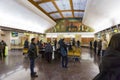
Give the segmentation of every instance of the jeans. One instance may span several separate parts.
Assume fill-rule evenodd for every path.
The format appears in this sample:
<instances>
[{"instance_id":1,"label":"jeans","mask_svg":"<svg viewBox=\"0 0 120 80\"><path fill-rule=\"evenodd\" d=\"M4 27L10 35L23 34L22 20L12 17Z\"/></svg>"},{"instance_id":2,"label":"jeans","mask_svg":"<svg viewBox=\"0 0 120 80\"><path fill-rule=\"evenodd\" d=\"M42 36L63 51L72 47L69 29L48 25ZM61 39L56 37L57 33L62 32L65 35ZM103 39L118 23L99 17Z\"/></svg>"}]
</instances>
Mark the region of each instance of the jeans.
<instances>
[{"instance_id":1,"label":"jeans","mask_svg":"<svg viewBox=\"0 0 120 80\"><path fill-rule=\"evenodd\" d=\"M68 57L66 56L62 56L62 67L66 67L67 68L68 61Z\"/></svg>"},{"instance_id":2,"label":"jeans","mask_svg":"<svg viewBox=\"0 0 120 80\"><path fill-rule=\"evenodd\" d=\"M102 50L102 56L104 56L104 54L105 50Z\"/></svg>"},{"instance_id":3,"label":"jeans","mask_svg":"<svg viewBox=\"0 0 120 80\"><path fill-rule=\"evenodd\" d=\"M35 59L34 58L30 58L30 67L31 75L34 75L34 71L35 63Z\"/></svg>"}]
</instances>

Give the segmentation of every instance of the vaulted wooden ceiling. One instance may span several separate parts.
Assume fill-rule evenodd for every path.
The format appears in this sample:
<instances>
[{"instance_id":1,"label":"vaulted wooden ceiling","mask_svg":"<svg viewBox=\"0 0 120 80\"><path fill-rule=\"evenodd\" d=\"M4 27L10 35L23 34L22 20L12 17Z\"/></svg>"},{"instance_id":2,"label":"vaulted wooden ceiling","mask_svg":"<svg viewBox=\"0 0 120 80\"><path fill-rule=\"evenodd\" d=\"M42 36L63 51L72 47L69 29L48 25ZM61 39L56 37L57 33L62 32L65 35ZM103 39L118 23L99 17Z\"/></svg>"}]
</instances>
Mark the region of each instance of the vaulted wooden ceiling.
<instances>
[{"instance_id":1,"label":"vaulted wooden ceiling","mask_svg":"<svg viewBox=\"0 0 120 80\"><path fill-rule=\"evenodd\" d=\"M42 11L52 19L55 21L59 19L68 18L83 18L84 12L86 6L87 0L27 0L30 2L40 10Z\"/></svg>"}]
</instances>

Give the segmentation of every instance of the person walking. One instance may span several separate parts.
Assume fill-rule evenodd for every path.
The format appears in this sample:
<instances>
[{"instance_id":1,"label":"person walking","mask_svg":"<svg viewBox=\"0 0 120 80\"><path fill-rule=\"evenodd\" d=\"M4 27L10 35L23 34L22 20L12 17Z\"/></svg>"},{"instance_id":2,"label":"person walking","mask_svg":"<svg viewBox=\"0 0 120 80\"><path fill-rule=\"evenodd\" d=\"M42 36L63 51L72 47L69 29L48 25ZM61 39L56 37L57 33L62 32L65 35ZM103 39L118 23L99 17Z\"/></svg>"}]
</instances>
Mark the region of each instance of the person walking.
<instances>
[{"instance_id":1,"label":"person walking","mask_svg":"<svg viewBox=\"0 0 120 80\"><path fill-rule=\"evenodd\" d=\"M109 43L108 47L105 52L104 57L103 55L102 60L99 67L100 71L100 73L92 80L120 80L120 61L119 63L120 59L120 33L116 33L118 34L114 34L111 39Z\"/></svg>"},{"instance_id":2,"label":"person walking","mask_svg":"<svg viewBox=\"0 0 120 80\"><path fill-rule=\"evenodd\" d=\"M34 72L35 63L35 59L37 56L37 47L36 46L37 42L36 38L32 38L31 41L31 43L28 51L28 55L30 62L30 67L31 77L33 78L34 77L38 77L38 74L37 76L35 70Z\"/></svg>"}]
</instances>

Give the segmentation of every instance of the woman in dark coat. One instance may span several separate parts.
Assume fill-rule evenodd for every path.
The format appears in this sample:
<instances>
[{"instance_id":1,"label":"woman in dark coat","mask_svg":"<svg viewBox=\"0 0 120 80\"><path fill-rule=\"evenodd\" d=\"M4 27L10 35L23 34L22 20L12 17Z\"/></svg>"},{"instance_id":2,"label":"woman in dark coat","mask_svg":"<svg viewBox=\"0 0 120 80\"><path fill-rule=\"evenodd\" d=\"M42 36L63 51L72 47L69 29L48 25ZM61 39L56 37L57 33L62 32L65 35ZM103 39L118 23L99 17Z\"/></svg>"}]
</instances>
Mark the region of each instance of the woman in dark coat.
<instances>
[{"instance_id":1,"label":"woman in dark coat","mask_svg":"<svg viewBox=\"0 0 120 80\"><path fill-rule=\"evenodd\" d=\"M120 33L116 33L118 34L114 34L112 37L108 46L108 48L105 53L105 56L103 56L102 61L99 68L100 68L100 73L92 80L120 80Z\"/></svg>"}]
</instances>

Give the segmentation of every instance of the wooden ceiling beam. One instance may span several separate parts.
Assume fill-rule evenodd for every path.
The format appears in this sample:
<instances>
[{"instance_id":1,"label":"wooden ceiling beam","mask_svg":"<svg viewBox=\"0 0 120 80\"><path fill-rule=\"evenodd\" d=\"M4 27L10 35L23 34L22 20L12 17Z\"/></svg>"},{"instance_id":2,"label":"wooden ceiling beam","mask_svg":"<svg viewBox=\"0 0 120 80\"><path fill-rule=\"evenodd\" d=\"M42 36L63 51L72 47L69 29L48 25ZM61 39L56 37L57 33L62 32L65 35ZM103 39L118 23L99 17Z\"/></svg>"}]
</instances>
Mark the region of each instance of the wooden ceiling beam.
<instances>
[{"instance_id":1,"label":"wooden ceiling beam","mask_svg":"<svg viewBox=\"0 0 120 80\"><path fill-rule=\"evenodd\" d=\"M54 0L52 0L52 2L56 8L57 9L57 13L58 11L63 19L64 17L61 11L58 7Z\"/></svg>"},{"instance_id":2,"label":"wooden ceiling beam","mask_svg":"<svg viewBox=\"0 0 120 80\"><path fill-rule=\"evenodd\" d=\"M36 2L38 4L49 2L52 0L41 0Z\"/></svg>"},{"instance_id":3,"label":"wooden ceiling beam","mask_svg":"<svg viewBox=\"0 0 120 80\"><path fill-rule=\"evenodd\" d=\"M74 17L74 13L73 4L72 0L70 0L71 9L72 13L73 18Z\"/></svg>"},{"instance_id":4,"label":"wooden ceiling beam","mask_svg":"<svg viewBox=\"0 0 120 80\"><path fill-rule=\"evenodd\" d=\"M58 18L54 20L56 21L62 19L66 19L73 18L73 17L67 17L63 18ZM75 18L83 18L81 17L74 17Z\"/></svg>"},{"instance_id":5,"label":"wooden ceiling beam","mask_svg":"<svg viewBox=\"0 0 120 80\"><path fill-rule=\"evenodd\" d=\"M40 7L39 6L36 2L32 0L27 0L30 2L35 6L41 11L49 17L54 21L55 21L45 10Z\"/></svg>"},{"instance_id":6,"label":"wooden ceiling beam","mask_svg":"<svg viewBox=\"0 0 120 80\"><path fill-rule=\"evenodd\" d=\"M84 12L84 10L73 10L73 12ZM71 12L71 10L61 10L61 12ZM54 11L56 12L51 12L48 14L58 13L58 11Z\"/></svg>"}]
</instances>

